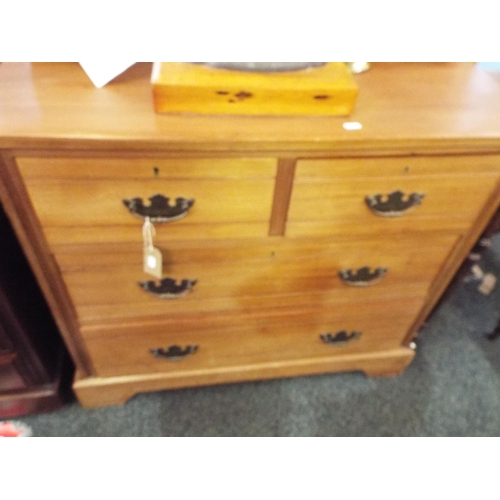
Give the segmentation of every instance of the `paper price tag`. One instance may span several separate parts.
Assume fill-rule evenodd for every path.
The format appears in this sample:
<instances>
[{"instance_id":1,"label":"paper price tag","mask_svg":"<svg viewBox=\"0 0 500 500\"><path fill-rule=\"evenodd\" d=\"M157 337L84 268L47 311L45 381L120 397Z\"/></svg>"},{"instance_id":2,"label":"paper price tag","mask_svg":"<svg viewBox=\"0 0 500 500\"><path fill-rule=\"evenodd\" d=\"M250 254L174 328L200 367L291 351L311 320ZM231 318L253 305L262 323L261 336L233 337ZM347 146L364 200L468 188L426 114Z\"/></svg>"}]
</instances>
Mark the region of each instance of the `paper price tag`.
<instances>
[{"instance_id":1,"label":"paper price tag","mask_svg":"<svg viewBox=\"0 0 500 500\"><path fill-rule=\"evenodd\" d=\"M162 276L162 255L159 249L152 247L144 247L143 271L148 274L161 280Z\"/></svg>"},{"instance_id":2,"label":"paper price tag","mask_svg":"<svg viewBox=\"0 0 500 500\"><path fill-rule=\"evenodd\" d=\"M143 262L143 268L144 272L159 279L162 279L162 255L159 249L155 248L153 245L153 237L156 233L153 225L150 221L149 217L146 217L143 227L143 240L144 245Z\"/></svg>"}]
</instances>

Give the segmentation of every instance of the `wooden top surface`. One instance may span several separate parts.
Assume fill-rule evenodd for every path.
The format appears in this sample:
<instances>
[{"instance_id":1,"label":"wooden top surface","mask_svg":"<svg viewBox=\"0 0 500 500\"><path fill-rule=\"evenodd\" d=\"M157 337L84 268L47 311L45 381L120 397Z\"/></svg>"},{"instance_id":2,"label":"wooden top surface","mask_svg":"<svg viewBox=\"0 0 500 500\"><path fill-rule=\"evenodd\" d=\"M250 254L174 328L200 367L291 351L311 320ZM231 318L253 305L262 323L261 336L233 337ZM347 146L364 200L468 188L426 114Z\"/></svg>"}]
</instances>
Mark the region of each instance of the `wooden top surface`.
<instances>
[{"instance_id":1,"label":"wooden top surface","mask_svg":"<svg viewBox=\"0 0 500 500\"><path fill-rule=\"evenodd\" d=\"M78 63L0 63L0 148L48 148L137 149L148 148L177 151L291 151L352 150L364 151L384 147L395 150L411 148L466 151L471 149L487 151L500 150L500 77L472 63L375 63L369 71L355 76L360 91L355 109L350 117L290 117L159 115L153 109L150 63L138 63L102 89L96 89ZM359 121L364 128L354 131L343 130L345 121Z\"/></svg>"}]
</instances>

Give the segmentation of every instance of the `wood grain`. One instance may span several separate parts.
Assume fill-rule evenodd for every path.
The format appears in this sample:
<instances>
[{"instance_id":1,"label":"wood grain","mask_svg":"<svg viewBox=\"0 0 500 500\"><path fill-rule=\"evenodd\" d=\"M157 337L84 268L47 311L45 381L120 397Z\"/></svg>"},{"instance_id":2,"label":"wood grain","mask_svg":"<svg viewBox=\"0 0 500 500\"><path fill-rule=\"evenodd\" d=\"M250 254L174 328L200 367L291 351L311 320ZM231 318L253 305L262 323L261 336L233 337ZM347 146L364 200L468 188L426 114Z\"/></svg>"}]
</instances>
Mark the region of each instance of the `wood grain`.
<instances>
[{"instance_id":1,"label":"wood grain","mask_svg":"<svg viewBox=\"0 0 500 500\"><path fill-rule=\"evenodd\" d=\"M422 324L430 314L451 281L465 260L485 229L489 222L497 211L500 204L500 181L494 192L485 201L483 206L477 215L476 219L467 234L457 242L450 253L449 257L443 265L438 279L434 282L431 293L425 306L417 317L405 340L405 344L409 343L417 334Z\"/></svg>"},{"instance_id":2,"label":"wood grain","mask_svg":"<svg viewBox=\"0 0 500 500\"><path fill-rule=\"evenodd\" d=\"M367 289L361 293L352 291L341 293L337 290L330 292L312 292L298 294L247 296L235 299L233 297L201 301L196 309L190 304L183 305L181 301L174 310L171 306L168 312L156 302L126 307L122 304L82 305L78 309L84 327L89 331L94 328L99 328L104 325L125 327L129 325L141 325L145 330L151 325L160 323L169 328L189 327L196 330L205 331L227 328L239 329L247 325L282 325L294 322L308 322L310 318L327 317L331 311L344 307L362 310L365 306L367 300L384 300L387 306L395 298L425 298L430 284L421 282L408 285L404 289L388 286L378 291Z\"/></svg>"},{"instance_id":3,"label":"wood grain","mask_svg":"<svg viewBox=\"0 0 500 500\"><path fill-rule=\"evenodd\" d=\"M206 241L215 240L224 240L228 238L250 239L266 237L269 231L269 222L244 222L197 224L191 223L187 220L182 219L172 223L155 225L156 235L155 244L167 244L173 242L198 239ZM142 225L140 220L136 218L136 225L118 225L96 226L92 225L70 226L47 226L42 228L45 237L51 245L60 246L101 243L105 244L124 243L134 244L137 249L137 243L142 244Z\"/></svg>"},{"instance_id":4,"label":"wood grain","mask_svg":"<svg viewBox=\"0 0 500 500\"><path fill-rule=\"evenodd\" d=\"M356 354L337 355L306 359L297 359L251 365L247 364L235 367L208 369L177 373L164 373L115 377L77 378L73 387L82 407L91 408L125 403L132 397L140 392L161 390L204 385L269 379L269 378L311 375L329 372L361 371L373 376L393 376L402 372L414 358L416 352L404 347L388 351Z\"/></svg>"},{"instance_id":5,"label":"wood grain","mask_svg":"<svg viewBox=\"0 0 500 500\"><path fill-rule=\"evenodd\" d=\"M275 178L277 161L273 158L229 158L225 157L199 158L141 157L134 158L127 155L112 158L96 156L88 158L65 156L66 157L42 156L24 157L19 155L16 160L24 179L87 180L155 180L161 181L165 179L240 179Z\"/></svg>"},{"instance_id":6,"label":"wood grain","mask_svg":"<svg viewBox=\"0 0 500 500\"><path fill-rule=\"evenodd\" d=\"M356 253L362 261L374 253L379 255L384 252L384 248L404 249L409 252L417 252L424 256L452 245L459 236L454 230L443 232L418 232L407 234L392 235L388 238L364 238L339 235L326 238L247 238L243 240L239 238L214 239L201 241L196 239L176 241L158 240L157 246L163 252L165 266L179 264L235 264L239 262L243 265L248 262L266 260L270 261L307 260L312 262L319 258L324 259L329 257L337 261L344 258L355 259ZM142 244L117 242L105 244L85 244L53 245L60 268L65 271L106 268L118 265L139 265L141 270ZM388 259L402 259L389 252Z\"/></svg>"},{"instance_id":7,"label":"wood grain","mask_svg":"<svg viewBox=\"0 0 500 500\"><path fill-rule=\"evenodd\" d=\"M295 173L295 165L296 161L293 159L281 159L278 165L271 218L270 222L269 233L270 236L283 236L285 233L288 214L289 206Z\"/></svg>"},{"instance_id":8,"label":"wood grain","mask_svg":"<svg viewBox=\"0 0 500 500\"><path fill-rule=\"evenodd\" d=\"M159 113L174 113L268 115L310 115L344 116L351 114L358 93L358 89L351 74L344 63L332 62L316 69L288 72L261 73L230 71L186 63L155 63L153 70L152 82L155 110Z\"/></svg>"},{"instance_id":9,"label":"wood grain","mask_svg":"<svg viewBox=\"0 0 500 500\"><path fill-rule=\"evenodd\" d=\"M65 255L62 270L67 287L78 312L80 322L85 323L90 318L99 317L106 322L105 308L115 317L167 315L172 318L181 313L193 314L221 310L241 310L241 298L259 297L257 304L261 304L267 295L270 309L281 295L295 294L297 307L312 294L322 293L315 298L322 303L354 300L358 296L367 300L381 296L396 298L402 295L407 284L432 282L457 238L453 234L438 238L432 237L394 241L366 241L318 243L316 247L302 254L300 243L293 247L289 246L281 253L278 247L260 258L224 259L225 252L220 255L207 249L207 255L198 262L176 262L177 252L166 253L163 275L177 280L194 279L198 281L190 294L178 300L163 300L144 292L137 283L155 279L142 272L142 250L124 255L113 265L101 265L112 260L114 255L94 252L88 257ZM376 285L360 288L347 285L339 278L339 271L345 269L356 270L366 265L374 269L380 267L389 268L386 277ZM251 300L244 302L248 308Z\"/></svg>"},{"instance_id":10,"label":"wood grain","mask_svg":"<svg viewBox=\"0 0 500 500\"><path fill-rule=\"evenodd\" d=\"M96 366L98 376L118 376L153 373L181 373L195 370L233 367L266 363L279 363L294 360L341 356L347 354L387 351L398 348L417 310L421 307L422 301L418 300L397 301L401 314L377 301L364 311L345 309L330 312L329 318L317 318L316 322L301 324L286 324L279 326L263 326L247 329L204 332L191 332L187 330L162 327L147 331L139 327L129 334L124 333L118 338L102 328L100 336L86 342ZM176 362L154 357L149 350L153 348L167 348L172 345L195 345L199 348L194 354ZM360 337L343 346L324 344L319 335L326 333L335 334L341 330L362 332Z\"/></svg>"},{"instance_id":11,"label":"wood grain","mask_svg":"<svg viewBox=\"0 0 500 500\"><path fill-rule=\"evenodd\" d=\"M297 179L327 179L380 178L392 177L405 178L419 178L423 176L451 176L469 174L483 174L487 173L498 174L500 170L500 155L429 155L419 156L415 155L398 157L386 157L380 154L370 158L345 158L299 159L297 163L296 175Z\"/></svg>"},{"instance_id":12,"label":"wood grain","mask_svg":"<svg viewBox=\"0 0 500 500\"><path fill-rule=\"evenodd\" d=\"M348 150L381 154L381 150L397 150L411 153L433 150L466 152L497 151L500 134L500 86L485 69L470 63L374 63L369 72L355 76L360 92L355 109L349 119L364 125L360 131L345 131L342 126L345 121L343 117L301 117L181 116L155 114L150 81L151 64L137 64L103 89L96 89L77 63L2 63L0 70L0 128L1 148L50 147L60 150L85 149L110 150L219 151L320 151L334 153Z\"/></svg>"},{"instance_id":13,"label":"wood grain","mask_svg":"<svg viewBox=\"0 0 500 500\"><path fill-rule=\"evenodd\" d=\"M350 120L360 122L361 130L348 131L343 117L217 116L155 114L149 64L137 64L103 89L94 88L78 64L1 63L0 68L0 146L2 157L0 195L76 362L79 374L74 386L82 404L92 406L123 402L139 391L337 371L362 370L373 375L400 373L415 356L407 347L500 203L500 85L484 69L470 63L374 64L368 72L355 77L360 93ZM199 280L193 292L183 300L163 302L140 291L142 247L141 221L130 216L121 203L122 198L155 195L159 188L168 187L168 196L196 197L193 213L175 223L158 226L155 242L165 254L165 273ZM388 219L373 215L365 205L365 196L396 190L425 192L424 203L406 216ZM357 318L370 333L343 350L323 355L323 345L308 343L310 328L353 328ZM151 343L160 346L165 342L196 342L205 347L182 368L169 368L144 354ZM338 282L339 267L389 266L388 276L375 287L353 288ZM102 376L95 377L94 362Z\"/></svg>"},{"instance_id":14,"label":"wood grain","mask_svg":"<svg viewBox=\"0 0 500 500\"><path fill-rule=\"evenodd\" d=\"M407 197L412 193L421 193L425 195L421 205L401 217L410 230L415 219L421 217L439 217L447 220L459 219L468 225L473 221L484 202L494 191L499 177L498 173L489 174L461 175L457 174L452 177L423 176L338 179L327 180L323 179L312 180L300 178L296 180L290 204L289 222L348 220L355 224L370 224L372 220L376 223L379 216L373 214L365 203L365 197L381 194L384 200L390 192L401 190ZM384 224L390 225L392 218Z\"/></svg>"},{"instance_id":15,"label":"wood grain","mask_svg":"<svg viewBox=\"0 0 500 500\"><path fill-rule=\"evenodd\" d=\"M28 180L26 184L38 217L44 227L57 226L110 226L114 225L135 226L140 234L142 221L130 213L123 203L123 199L142 198L147 205L149 197L159 194L169 198L172 202L178 197L194 199L194 204L185 218L165 225L165 227L172 225L181 226L196 224L200 227L210 223L269 222L274 185L274 180L221 180L217 179L192 181L175 179L166 181L153 180L145 181L122 181L104 182L81 180L74 182L62 180ZM156 224L157 231L164 230L162 225ZM197 237L207 236L202 233Z\"/></svg>"}]
</instances>

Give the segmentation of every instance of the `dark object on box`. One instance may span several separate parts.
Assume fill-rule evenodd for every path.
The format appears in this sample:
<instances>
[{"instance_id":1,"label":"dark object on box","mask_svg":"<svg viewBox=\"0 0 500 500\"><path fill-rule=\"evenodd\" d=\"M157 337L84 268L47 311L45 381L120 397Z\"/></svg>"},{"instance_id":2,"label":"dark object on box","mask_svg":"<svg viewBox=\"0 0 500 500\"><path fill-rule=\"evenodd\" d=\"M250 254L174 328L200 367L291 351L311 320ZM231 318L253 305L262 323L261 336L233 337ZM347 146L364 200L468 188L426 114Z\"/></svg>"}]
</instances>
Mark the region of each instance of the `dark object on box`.
<instances>
[{"instance_id":1,"label":"dark object on box","mask_svg":"<svg viewBox=\"0 0 500 500\"><path fill-rule=\"evenodd\" d=\"M195 63L206 65L215 68L240 71L259 72L279 72L296 71L323 66L327 62L204 62L200 63Z\"/></svg>"}]
</instances>

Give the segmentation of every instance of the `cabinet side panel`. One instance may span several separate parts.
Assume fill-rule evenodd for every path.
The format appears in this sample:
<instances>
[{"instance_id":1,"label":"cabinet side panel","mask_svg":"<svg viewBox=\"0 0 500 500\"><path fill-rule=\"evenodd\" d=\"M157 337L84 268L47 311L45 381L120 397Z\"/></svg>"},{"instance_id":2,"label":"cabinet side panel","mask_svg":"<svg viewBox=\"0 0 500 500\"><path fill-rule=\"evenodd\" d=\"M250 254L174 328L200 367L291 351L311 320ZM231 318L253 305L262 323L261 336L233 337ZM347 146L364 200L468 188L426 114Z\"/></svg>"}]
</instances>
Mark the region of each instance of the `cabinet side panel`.
<instances>
[{"instance_id":1,"label":"cabinet side panel","mask_svg":"<svg viewBox=\"0 0 500 500\"><path fill-rule=\"evenodd\" d=\"M9 153L5 152L0 155L0 199L9 218L16 234L50 308L62 336L79 371L87 375L91 375L93 371L90 361L80 339L75 311L69 299L58 268L50 252L41 232L21 179L15 167L15 162Z\"/></svg>"}]
</instances>

